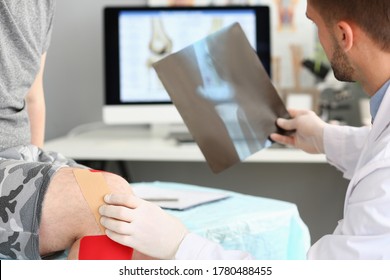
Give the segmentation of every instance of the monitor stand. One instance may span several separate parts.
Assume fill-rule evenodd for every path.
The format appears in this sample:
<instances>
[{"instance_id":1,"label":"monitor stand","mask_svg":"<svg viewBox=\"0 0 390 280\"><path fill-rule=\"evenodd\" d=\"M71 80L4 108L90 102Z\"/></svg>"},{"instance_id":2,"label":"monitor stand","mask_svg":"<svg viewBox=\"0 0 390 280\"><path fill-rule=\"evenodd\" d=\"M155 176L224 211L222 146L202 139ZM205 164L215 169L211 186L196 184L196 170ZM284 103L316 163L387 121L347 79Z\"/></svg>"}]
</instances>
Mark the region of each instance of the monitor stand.
<instances>
[{"instance_id":1,"label":"monitor stand","mask_svg":"<svg viewBox=\"0 0 390 280\"><path fill-rule=\"evenodd\" d=\"M179 143L187 143L194 142L193 137L184 123L177 123L175 124L152 124L150 127L150 131L152 136L154 137L158 137L168 139L172 139L178 142Z\"/></svg>"}]
</instances>

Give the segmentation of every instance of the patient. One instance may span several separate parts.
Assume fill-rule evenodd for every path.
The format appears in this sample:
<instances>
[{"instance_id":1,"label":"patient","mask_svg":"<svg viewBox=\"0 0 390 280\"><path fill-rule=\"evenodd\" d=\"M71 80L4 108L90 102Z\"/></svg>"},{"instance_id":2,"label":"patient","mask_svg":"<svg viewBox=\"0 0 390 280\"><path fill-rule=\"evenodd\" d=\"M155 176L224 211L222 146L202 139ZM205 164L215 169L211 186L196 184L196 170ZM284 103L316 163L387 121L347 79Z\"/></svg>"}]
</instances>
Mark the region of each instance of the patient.
<instances>
[{"instance_id":1,"label":"patient","mask_svg":"<svg viewBox=\"0 0 390 280\"><path fill-rule=\"evenodd\" d=\"M45 106L43 91L43 76L45 61L52 30L55 2L51 0L39 1L26 1L0 0L0 100L0 214L0 259L37 259L55 252L70 248L69 258L78 258L79 239L86 235L94 235L102 233L77 184L72 170L76 168L87 168L56 153L42 150L44 140ZM131 190L125 180L113 174L103 173L104 178L113 192L131 194Z\"/></svg>"}]
</instances>

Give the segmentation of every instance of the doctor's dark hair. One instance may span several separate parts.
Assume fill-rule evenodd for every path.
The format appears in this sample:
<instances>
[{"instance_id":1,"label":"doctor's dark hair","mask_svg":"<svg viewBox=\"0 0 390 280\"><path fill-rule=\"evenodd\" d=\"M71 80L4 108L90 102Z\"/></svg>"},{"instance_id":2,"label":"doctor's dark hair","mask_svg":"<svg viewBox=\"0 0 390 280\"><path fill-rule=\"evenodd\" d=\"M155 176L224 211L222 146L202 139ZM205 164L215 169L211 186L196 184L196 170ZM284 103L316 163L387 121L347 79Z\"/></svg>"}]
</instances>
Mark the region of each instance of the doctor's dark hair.
<instances>
[{"instance_id":1,"label":"doctor's dark hair","mask_svg":"<svg viewBox=\"0 0 390 280\"><path fill-rule=\"evenodd\" d=\"M390 53L390 0L308 0L308 2L321 16L327 24L331 24L341 20L353 22L366 32L377 45L385 51Z\"/></svg>"}]
</instances>

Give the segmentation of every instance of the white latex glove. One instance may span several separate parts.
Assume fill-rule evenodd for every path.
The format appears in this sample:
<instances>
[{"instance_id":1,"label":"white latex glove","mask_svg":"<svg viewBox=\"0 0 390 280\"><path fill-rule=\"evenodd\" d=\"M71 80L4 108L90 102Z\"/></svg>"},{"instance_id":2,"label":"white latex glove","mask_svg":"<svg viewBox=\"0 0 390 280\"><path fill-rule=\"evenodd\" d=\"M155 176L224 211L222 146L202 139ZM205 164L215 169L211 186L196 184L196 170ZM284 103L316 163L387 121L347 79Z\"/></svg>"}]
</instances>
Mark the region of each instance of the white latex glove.
<instances>
[{"instance_id":1,"label":"white latex glove","mask_svg":"<svg viewBox=\"0 0 390 280\"><path fill-rule=\"evenodd\" d=\"M135 196L127 194L108 194L104 199L107 204L100 207L99 211L102 216L101 223L106 229L106 233L109 238L123 245L131 247L140 252L149 256L161 259L173 259L177 251L180 244L188 232L185 226L176 218L163 211L159 206L141 199Z\"/></svg>"},{"instance_id":2,"label":"white latex glove","mask_svg":"<svg viewBox=\"0 0 390 280\"><path fill-rule=\"evenodd\" d=\"M279 143L292 146L301 149L306 152L314 154L317 153L324 153L323 136L324 132L324 128L327 124L316 115L313 111L301 110L289 110L292 119L283 119L281 118L277 119L277 125L282 128L288 131L292 131L295 130L295 132L287 136L274 133L270 136L272 140Z\"/></svg>"}]
</instances>

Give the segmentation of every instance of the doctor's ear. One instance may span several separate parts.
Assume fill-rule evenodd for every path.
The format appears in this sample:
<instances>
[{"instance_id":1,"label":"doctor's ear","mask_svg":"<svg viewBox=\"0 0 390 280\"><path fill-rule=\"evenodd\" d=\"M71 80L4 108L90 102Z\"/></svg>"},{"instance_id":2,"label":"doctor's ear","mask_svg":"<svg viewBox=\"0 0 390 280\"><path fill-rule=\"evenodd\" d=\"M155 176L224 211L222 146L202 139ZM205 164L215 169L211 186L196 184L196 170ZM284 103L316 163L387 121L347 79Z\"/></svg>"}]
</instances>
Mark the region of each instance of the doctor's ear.
<instances>
[{"instance_id":1,"label":"doctor's ear","mask_svg":"<svg viewBox=\"0 0 390 280\"><path fill-rule=\"evenodd\" d=\"M353 26L349 23L345 21L341 21L336 24L335 29L335 37L339 45L345 52L349 51L352 47L354 43L354 30Z\"/></svg>"}]
</instances>

